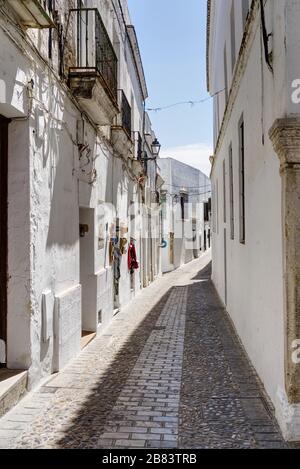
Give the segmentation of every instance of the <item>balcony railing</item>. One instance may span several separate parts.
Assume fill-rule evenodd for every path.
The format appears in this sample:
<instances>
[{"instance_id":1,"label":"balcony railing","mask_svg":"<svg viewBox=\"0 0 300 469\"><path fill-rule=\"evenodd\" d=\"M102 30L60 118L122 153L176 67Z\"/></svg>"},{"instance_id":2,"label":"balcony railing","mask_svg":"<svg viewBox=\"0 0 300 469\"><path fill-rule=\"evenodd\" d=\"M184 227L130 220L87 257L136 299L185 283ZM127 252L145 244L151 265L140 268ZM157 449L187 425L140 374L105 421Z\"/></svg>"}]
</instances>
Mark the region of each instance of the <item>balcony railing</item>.
<instances>
[{"instance_id":1,"label":"balcony railing","mask_svg":"<svg viewBox=\"0 0 300 469\"><path fill-rule=\"evenodd\" d=\"M111 142L114 148L117 153L122 154L125 159L134 157L134 151L135 147L134 142L131 122L132 118L132 114L130 105L126 97L124 92L122 90L118 90L118 104L119 112L116 117L114 123L111 127Z\"/></svg>"},{"instance_id":2,"label":"balcony railing","mask_svg":"<svg viewBox=\"0 0 300 469\"><path fill-rule=\"evenodd\" d=\"M145 153L144 151L143 144L143 140L141 135L140 132L138 132L137 137L137 160L140 161L142 167L145 174L147 173L148 166L147 163L147 159L145 158L147 155L146 151Z\"/></svg>"},{"instance_id":3,"label":"balcony railing","mask_svg":"<svg viewBox=\"0 0 300 469\"><path fill-rule=\"evenodd\" d=\"M137 159L140 161L142 159L143 153L143 143L142 138L140 133L138 133L137 142Z\"/></svg>"},{"instance_id":4,"label":"balcony railing","mask_svg":"<svg viewBox=\"0 0 300 469\"><path fill-rule=\"evenodd\" d=\"M77 31L76 38L76 67L70 67L70 74L78 72L96 73L100 76L107 93L116 103L117 99L117 94L118 82L117 78L118 70L118 61L112 44L102 20L98 9L84 8L71 10L76 16L75 22Z\"/></svg>"},{"instance_id":5,"label":"balcony railing","mask_svg":"<svg viewBox=\"0 0 300 469\"><path fill-rule=\"evenodd\" d=\"M132 137L132 129L131 118L132 120L131 112L131 108L123 90L119 90L119 102L120 114L120 118L119 122L120 124L126 132L129 138L131 139Z\"/></svg>"}]
</instances>

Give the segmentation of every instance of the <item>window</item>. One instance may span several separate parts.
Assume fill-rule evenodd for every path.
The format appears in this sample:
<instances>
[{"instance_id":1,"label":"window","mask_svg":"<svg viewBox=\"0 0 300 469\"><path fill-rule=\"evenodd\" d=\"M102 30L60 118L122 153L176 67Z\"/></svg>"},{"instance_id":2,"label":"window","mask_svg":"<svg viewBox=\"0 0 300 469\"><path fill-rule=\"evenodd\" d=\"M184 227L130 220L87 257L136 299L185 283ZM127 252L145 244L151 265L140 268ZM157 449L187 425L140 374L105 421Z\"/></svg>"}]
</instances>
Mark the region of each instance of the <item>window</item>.
<instances>
[{"instance_id":1,"label":"window","mask_svg":"<svg viewBox=\"0 0 300 469\"><path fill-rule=\"evenodd\" d=\"M225 224L226 222L226 167L225 160L223 160L223 220Z\"/></svg>"},{"instance_id":2,"label":"window","mask_svg":"<svg viewBox=\"0 0 300 469\"><path fill-rule=\"evenodd\" d=\"M216 229L217 235L219 232L219 194L218 179L216 182Z\"/></svg>"},{"instance_id":3,"label":"window","mask_svg":"<svg viewBox=\"0 0 300 469\"><path fill-rule=\"evenodd\" d=\"M83 16L84 14L83 12L79 12L77 16L77 41L78 61L78 65L81 67L83 64L85 59L86 62L88 58L83 56L87 53L86 49L81 46L81 42L85 40L84 28L83 25L86 20L87 20L88 16L87 12L86 15L85 21ZM77 9L83 9L85 6L85 2L82 0L77 0Z\"/></svg>"},{"instance_id":4,"label":"window","mask_svg":"<svg viewBox=\"0 0 300 469\"><path fill-rule=\"evenodd\" d=\"M230 235L232 240L234 240L234 196L233 175L233 166L232 149L232 145L230 145L229 150L229 184L230 204Z\"/></svg>"},{"instance_id":5,"label":"window","mask_svg":"<svg viewBox=\"0 0 300 469\"><path fill-rule=\"evenodd\" d=\"M213 224L212 229L213 229L213 233L216 233L216 191L215 184L213 184L212 189L212 220Z\"/></svg>"},{"instance_id":6,"label":"window","mask_svg":"<svg viewBox=\"0 0 300 469\"><path fill-rule=\"evenodd\" d=\"M160 202L161 200L161 211L163 220L166 220L167 218L167 192L163 191L161 191Z\"/></svg>"},{"instance_id":7,"label":"window","mask_svg":"<svg viewBox=\"0 0 300 469\"><path fill-rule=\"evenodd\" d=\"M143 155L143 143L142 138L140 132L138 132L137 149L137 159L140 160L142 159Z\"/></svg>"},{"instance_id":8,"label":"window","mask_svg":"<svg viewBox=\"0 0 300 469\"><path fill-rule=\"evenodd\" d=\"M246 24L249 11L249 0L242 0L242 13L243 29L244 29Z\"/></svg>"},{"instance_id":9,"label":"window","mask_svg":"<svg viewBox=\"0 0 300 469\"><path fill-rule=\"evenodd\" d=\"M204 222L209 222L209 202L204 202Z\"/></svg>"},{"instance_id":10,"label":"window","mask_svg":"<svg viewBox=\"0 0 300 469\"><path fill-rule=\"evenodd\" d=\"M239 123L239 207L240 229L240 241L243 245L245 242L245 150L244 146L245 142L244 135L244 121L242 116Z\"/></svg>"},{"instance_id":11,"label":"window","mask_svg":"<svg viewBox=\"0 0 300 469\"><path fill-rule=\"evenodd\" d=\"M51 28L49 29L48 44L48 56L49 60L52 60L53 56L53 51L52 53L53 44L52 46L53 40L53 29ZM53 4L53 0L48 0L48 9L51 14L53 14L53 9L54 5Z\"/></svg>"},{"instance_id":12,"label":"window","mask_svg":"<svg viewBox=\"0 0 300 469\"><path fill-rule=\"evenodd\" d=\"M187 213L188 195L187 193L180 193L180 198L181 212L181 216L182 220L188 219L187 218Z\"/></svg>"},{"instance_id":13,"label":"window","mask_svg":"<svg viewBox=\"0 0 300 469\"><path fill-rule=\"evenodd\" d=\"M225 42L224 51L224 55L223 59L224 65L224 78L225 96L225 103L227 103L228 99L228 81L227 64L227 51L226 44Z\"/></svg>"},{"instance_id":14,"label":"window","mask_svg":"<svg viewBox=\"0 0 300 469\"><path fill-rule=\"evenodd\" d=\"M98 325L101 325L102 323L102 310L101 308L98 312Z\"/></svg>"},{"instance_id":15,"label":"window","mask_svg":"<svg viewBox=\"0 0 300 469\"><path fill-rule=\"evenodd\" d=\"M233 72L235 64L236 58L236 52L235 33L235 15L234 4L234 0L232 2L231 14L230 17L231 37L231 58L232 72Z\"/></svg>"}]
</instances>

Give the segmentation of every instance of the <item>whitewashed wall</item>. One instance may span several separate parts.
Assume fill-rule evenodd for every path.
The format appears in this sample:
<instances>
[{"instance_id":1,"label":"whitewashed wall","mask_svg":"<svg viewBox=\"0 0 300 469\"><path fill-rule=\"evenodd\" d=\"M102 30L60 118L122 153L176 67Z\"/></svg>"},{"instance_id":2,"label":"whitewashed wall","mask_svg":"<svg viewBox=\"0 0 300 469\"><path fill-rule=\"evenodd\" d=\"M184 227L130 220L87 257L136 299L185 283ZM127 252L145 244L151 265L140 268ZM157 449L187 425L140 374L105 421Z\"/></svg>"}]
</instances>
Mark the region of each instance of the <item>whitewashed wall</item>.
<instances>
[{"instance_id":1,"label":"whitewashed wall","mask_svg":"<svg viewBox=\"0 0 300 469\"><path fill-rule=\"evenodd\" d=\"M83 114L65 84L58 77L59 64L56 34L54 30L53 60L48 59L48 31L28 30L22 31L0 13L0 114L12 118L22 118L11 123L9 127L9 185L8 332L8 367L29 369L29 387L33 387L43 377L65 365L67 361L79 352L81 329L102 332L113 318L113 279L108 250L109 234L105 227L113 221L110 217L101 218L104 203L115 203L120 221L128 224L129 204L133 201L138 210L142 188L128 176L120 155L116 155L109 142L109 129L97 130ZM133 109L133 130L143 131L143 102L131 56L123 42L120 27L110 1L89 2L87 6L98 6L113 43L119 46L119 87L123 89ZM142 258L141 245L142 227L134 233L140 268L135 274L135 290L131 291L126 252L123 257L121 266L120 297L121 306L126 305L142 286ZM53 328L47 342L42 338L42 296L45 291L51 292L55 306L49 313L53 321ZM67 18L68 8L74 7L74 2L56 1L64 22ZM69 40L66 47L67 59L71 61L74 29L71 23ZM86 154L80 154L77 144L79 140L90 148L89 161ZM79 238L79 223L87 223L89 230L85 238ZM12 15L4 1L0 5L4 14ZM104 236L104 243L99 243L99 233ZM97 322L101 310L101 324ZM68 328L73 317L72 329Z\"/></svg>"},{"instance_id":2,"label":"whitewashed wall","mask_svg":"<svg viewBox=\"0 0 300 469\"><path fill-rule=\"evenodd\" d=\"M209 200L210 195L210 181L202 172L186 164L180 162L171 158L160 158L159 163L164 184L161 190L166 191L166 205L164 211L165 217L163 221L163 231L165 239L168 243L167 247L162 250L162 268L163 272L167 272L176 268L192 260L200 255L200 250L204 248L204 218L203 203ZM188 204L186 208L186 220L182 224L181 213L181 207L174 197L176 193L179 197L181 188L186 188L188 193ZM170 253L170 232L175 231L174 248L174 262L171 264Z\"/></svg>"},{"instance_id":3,"label":"whitewashed wall","mask_svg":"<svg viewBox=\"0 0 300 469\"><path fill-rule=\"evenodd\" d=\"M212 182L214 192L213 281L231 317L250 358L274 404L278 417L282 412L278 398L284 387L284 342L283 291L281 185L278 156L274 152L268 133L276 118L299 113L291 101L291 78L299 75L298 45L300 40L298 24L300 16L299 2L273 0L265 2L266 23L268 31L273 33L272 44L274 75L267 68L261 39L260 14L258 8L250 28L250 48L243 58L243 64L232 83L231 62L230 15L232 1L221 2L213 1L212 8L209 59L209 87L212 95L224 88L223 58L224 44L227 44L227 65L229 89L232 93L224 123L225 101L225 91L214 98L215 130L215 145L219 136L212 172ZM244 245L239 242L239 179L238 166L239 156L238 123L243 113L245 126L245 190L246 240ZM234 206L234 218L235 234L234 241L230 239L229 162L229 147L232 143L233 152ZM234 0L236 12L235 17L236 56L245 49L241 46L243 34L240 0ZM226 200L227 222L223 222L223 160L226 166ZM227 267L227 299L225 289L225 271ZM224 230L226 230L226 264L224 245ZM219 134L222 122L224 126Z\"/></svg>"}]
</instances>

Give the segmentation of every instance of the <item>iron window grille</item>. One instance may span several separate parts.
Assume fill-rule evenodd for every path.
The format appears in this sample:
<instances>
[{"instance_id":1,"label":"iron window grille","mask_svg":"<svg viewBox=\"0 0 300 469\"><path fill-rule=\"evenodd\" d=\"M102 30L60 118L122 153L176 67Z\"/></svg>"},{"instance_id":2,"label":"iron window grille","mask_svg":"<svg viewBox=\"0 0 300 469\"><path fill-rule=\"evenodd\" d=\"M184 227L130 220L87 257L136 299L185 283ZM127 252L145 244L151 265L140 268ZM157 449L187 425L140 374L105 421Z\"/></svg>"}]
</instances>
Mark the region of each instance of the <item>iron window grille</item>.
<instances>
[{"instance_id":1,"label":"iron window grille","mask_svg":"<svg viewBox=\"0 0 300 469\"><path fill-rule=\"evenodd\" d=\"M120 119L120 124L127 134L130 139L132 138L132 114L131 107L129 103L123 90L119 90L119 97Z\"/></svg>"},{"instance_id":2,"label":"iron window grille","mask_svg":"<svg viewBox=\"0 0 300 469\"><path fill-rule=\"evenodd\" d=\"M118 60L112 44L98 9L96 8L80 8L71 10L76 16L75 24L77 28L76 59L76 67L71 67L69 72L73 73L87 71L87 72L96 73L100 76L106 91L113 100L117 102L118 78Z\"/></svg>"},{"instance_id":3,"label":"iron window grille","mask_svg":"<svg viewBox=\"0 0 300 469\"><path fill-rule=\"evenodd\" d=\"M245 244L245 212L245 133L243 116L242 116L239 123L239 199L240 231L240 243Z\"/></svg>"},{"instance_id":4,"label":"iron window grille","mask_svg":"<svg viewBox=\"0 0 300 469\"><path fill-rule=\"evenodd\" d=\"M142 138L140 133L138 133L137 146L137 159L140 160L141 160L143 155L143 151Z\"/></svg>"},{"instance_id":5,"label":"iron window grille","mask_svg":"<svg viewBox=\"0 0 300 469\"><path fill-rule=\"evenodd\" d=\"M187 193L181 192L180 195L181 216L183 222L184 221L187 220L187 214L188 216L187 209L187 205L189 201L189 197Z\"/></svg>"}]
</instances>

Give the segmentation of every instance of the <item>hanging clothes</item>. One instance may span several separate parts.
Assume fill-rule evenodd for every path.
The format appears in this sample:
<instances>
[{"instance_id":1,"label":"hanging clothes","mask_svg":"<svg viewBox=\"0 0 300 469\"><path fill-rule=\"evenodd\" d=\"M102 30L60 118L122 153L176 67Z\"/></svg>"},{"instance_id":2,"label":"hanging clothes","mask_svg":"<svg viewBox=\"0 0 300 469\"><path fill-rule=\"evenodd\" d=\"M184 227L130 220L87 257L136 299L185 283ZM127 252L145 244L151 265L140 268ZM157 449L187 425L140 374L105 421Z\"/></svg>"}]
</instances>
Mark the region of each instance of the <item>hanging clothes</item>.
<instances>
[{"instance_id":1,"label":"hanging clothes","mask_svg":"<svg viewBox=\"0 0 300 469\"><path fill-rule=\"evenodd\" d=\"M109 264L112 265L114 257L114 244L112 240L110 240L109 243Z\"/></svg>"},{"instance_id":2,"label":"hanging clothes","mask_svg":"<svg viewBox=\"0 0 300 469\"><path fill-rule=\"evenodd\" d=\"M128 248L128 268L130 272L131 273L135 272L133 271L139 268L139 265L137 259L135 246L133 241L131 240L129 245Z\"/></svg>"},{"instance_id":3,"label":"hanging clothes","mask_svg":"<svg viewBox=\"0 0 300 469\"><path fill-rule=\"evenodd\" d=\"M114 278L117 282L119 280L121 276L120 272L120 268L122 256L122 254L118 246L115 246L113 256L114 254L114 264L113 262L114 270Z\"/></svg>"},{"instance_id":4,"label":"hanging clothes","mask_svg":"<svg viewBox=\"0 0 300 469\"><path fill-rule=\"evenodd\" d=\"M118 246L116 245L114 246L113 257L113 266L114 284L115 296L117 297L119 294L119 282L121 275L121 271L120 271L122 255L120 250Z\"/></svg>"},{"instance_id":5,"label":"hanging clothes","mask_svg":"<svg viewBox=\"0 0 300 469\"><path fill-rule=\"evenodd\" d=\"M120 241L120 249L122 254L126 254L126 248L127 242L127 238L121 238Z\"/></svg>"}]
</instances>

